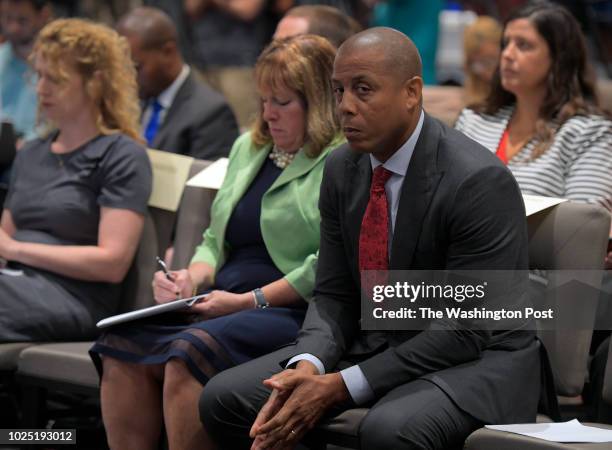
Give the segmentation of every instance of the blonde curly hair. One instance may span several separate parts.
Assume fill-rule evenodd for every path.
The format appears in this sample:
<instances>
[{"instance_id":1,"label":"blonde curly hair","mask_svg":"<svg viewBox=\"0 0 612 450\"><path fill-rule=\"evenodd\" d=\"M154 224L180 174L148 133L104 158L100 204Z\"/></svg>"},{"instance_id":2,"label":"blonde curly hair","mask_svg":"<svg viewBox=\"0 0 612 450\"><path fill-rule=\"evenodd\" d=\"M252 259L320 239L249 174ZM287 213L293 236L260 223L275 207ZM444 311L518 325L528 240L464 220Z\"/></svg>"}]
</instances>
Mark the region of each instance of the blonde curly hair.
<instances>
[{"instance_id":1,"label":"blonde curly hair","mask_svg":"<svg viewBox=\"0 0 612 450\"><path fill-rule=\"evenodd\" d=\"M66 65L70 63L83 78L86 93L93 101L96 106L96 125L102 134L122 133L136 140L143 142L139 132L140 109L135 69L130 54L128 42L116 32L107 26L91 22L87 20L70 18L56 20L46 25L37 37L30 59L33 64L37 57L41 57L50 62L51 68L60 83L67 81L68 77Z\"/></svg>"}]
</instances>

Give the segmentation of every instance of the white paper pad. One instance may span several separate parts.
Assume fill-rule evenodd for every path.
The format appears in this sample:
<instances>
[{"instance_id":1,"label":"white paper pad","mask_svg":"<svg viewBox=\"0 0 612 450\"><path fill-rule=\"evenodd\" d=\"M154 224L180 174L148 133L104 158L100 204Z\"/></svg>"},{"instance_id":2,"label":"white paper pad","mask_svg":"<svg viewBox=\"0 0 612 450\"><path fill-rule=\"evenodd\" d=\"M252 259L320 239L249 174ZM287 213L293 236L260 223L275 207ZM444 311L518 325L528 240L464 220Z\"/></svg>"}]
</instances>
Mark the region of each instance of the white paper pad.
<instances>
[{"instance_id":1,"label":"white paper pad","mask_svg":"<svg viewBox=\"0 0 612 450\"><path fill-rule=\"evenodd\" d=\"M0 275L15 276L22 276L24 271L16 269L3 268L1 269L0 270Z\"/></svg>"},{"instance_id":2,"label":"white paper pad","mask_svg":"<svg viewBox=\"0 0 612 450\"><path fill-rule=\"evenodd\" d=\"M228 158L220 158L187 181L187 186L199 187L218 190L221 186L225 177L229 161Z\"/></svg>"},{"instance_id":3,"label":"white paper pad","mask_svg":"<svg viewBox=\"0 0 612 450\"><path fill-rule=\"evenodd\" d=\"M599 443L612 442L612 430L583 425L576 419L571 421L560 423L541 423L527 424L505 425L485 425L486 428L499 431L503 431L541 439L552 442L567 443Z\"/></svg>"},{"instance_id":4,"label":"white paper pad","mask_svg":"<svg viewBox=\"0 0 612 450\"><path fill-rule=\"evenodd\" d=\"M526 216L529 216L543 210L567 201L567 199L529 195L523 194L523 199L525 204L526 212Z\"/></svg>"},{"instance_id":5,"label":"white paper pad","mask_svg":"<svg viewBox=\"0 0 612 450\"><path fill-rule=\"evenodd\" d=\"M149 205L155 207L171 211L177 211L193 159L194 158L186 156L158 150L148 149L147 151L151 162L153 173L153 183L152 192L149 201Z\"/></svg>"},{"instance_id":6,"label":"white paper pad","mask_svg":"<svg viewBox=\"0 0 612 450\"><path fill-rule=\"evenodd\" d=\"M185 298L132 311L108 317L100 321L95 325L99 328L104 328L122 323L153 316L163 313L188 309L196 303L207 296L209 294L203 294L192 297Z\"/></svg>"}]
</instances>

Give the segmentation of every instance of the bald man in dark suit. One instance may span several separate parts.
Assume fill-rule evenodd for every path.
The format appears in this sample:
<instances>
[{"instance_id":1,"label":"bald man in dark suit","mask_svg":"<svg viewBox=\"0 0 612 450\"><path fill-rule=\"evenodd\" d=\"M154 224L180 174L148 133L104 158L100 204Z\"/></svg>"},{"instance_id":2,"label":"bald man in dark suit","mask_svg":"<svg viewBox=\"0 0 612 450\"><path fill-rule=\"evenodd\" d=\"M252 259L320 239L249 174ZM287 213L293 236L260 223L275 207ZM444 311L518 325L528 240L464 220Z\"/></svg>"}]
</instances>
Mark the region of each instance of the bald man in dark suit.
<instances>
[{"instance_id":1,"label":"bald man in dark suit","mask_svg":"<svg viewBox=\"0 0 612 450\"><path fill-rule=\"evenodd\" d=\"M349 144L333 152L327 161L320 194L321 236L315 293L296 344L220 374L208 383L200 400L200 416L211 438L223 448L292 449L321 417L355 406L371 407L360 426L361 449L459 449L468 435L484 423L534 422L539 397L540 357L534 330L526 327L495 331L483 328L453 328L440 321L421 331L364 331L360 327L361 270L525 270L528 266L525 212L519 189L510 172L488 150L422 112L420 58L414 44L403 34L387 28L371 28L350 38L338 49L333 72L338 111Z\"/></svg>"}]
</instances>

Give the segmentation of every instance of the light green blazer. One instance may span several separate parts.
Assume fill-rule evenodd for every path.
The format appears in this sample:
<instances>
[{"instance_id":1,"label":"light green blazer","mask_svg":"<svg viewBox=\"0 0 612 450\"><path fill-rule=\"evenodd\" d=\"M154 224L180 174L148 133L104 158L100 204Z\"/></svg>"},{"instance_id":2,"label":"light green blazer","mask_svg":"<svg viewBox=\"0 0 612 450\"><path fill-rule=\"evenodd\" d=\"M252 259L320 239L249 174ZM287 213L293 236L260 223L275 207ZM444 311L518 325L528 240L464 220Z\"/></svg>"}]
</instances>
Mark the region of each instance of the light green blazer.
<instances>
[{"instance_id":1,"label":"light green blazer","mask_svg":"<svg viewBox=\"0 0 612 450\"><path fill-rule=\"evenodd\" d=\"M344 139L339 136L315 159L310 158L301 150L293 161L278 177L262 197L260 224L264 242L272 260L295 290L305 299L310 299L313 290L319 245L320 216L318 207L319 193L325 159L331 150L343 143ZM257 150L252 143L250 133L246 133L236 140L230 153L228 169L223 183L216 196L212 205L210 227L203 233L204 240L197 248L191 262L205 262L214 267L216 272L223 266L229 250L225 238L226 227L234 209L259 171L268 156L271 145Z\"/></svg>"}]
</instances>

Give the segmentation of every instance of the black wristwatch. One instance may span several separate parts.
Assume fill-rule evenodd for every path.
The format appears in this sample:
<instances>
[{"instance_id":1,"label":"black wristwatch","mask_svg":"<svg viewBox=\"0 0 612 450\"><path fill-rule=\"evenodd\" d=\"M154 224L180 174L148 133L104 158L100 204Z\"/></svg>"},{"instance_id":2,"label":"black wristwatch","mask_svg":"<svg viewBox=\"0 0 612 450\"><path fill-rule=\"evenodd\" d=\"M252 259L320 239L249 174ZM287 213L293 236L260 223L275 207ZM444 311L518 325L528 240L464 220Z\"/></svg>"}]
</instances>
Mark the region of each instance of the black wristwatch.
<instances>
[{"instance_id":1,"label":"black wristwatch","mask_svg":"<svg viewBox=\"0 0 612 450\"><path fill-rule=\"evenodd\" d=\"M254 297L255 307L260 309L264 309L270 306L270 305L266 300L263 291L259 288L257 288L252 291Z\"/></svg>"}]
</instances>

